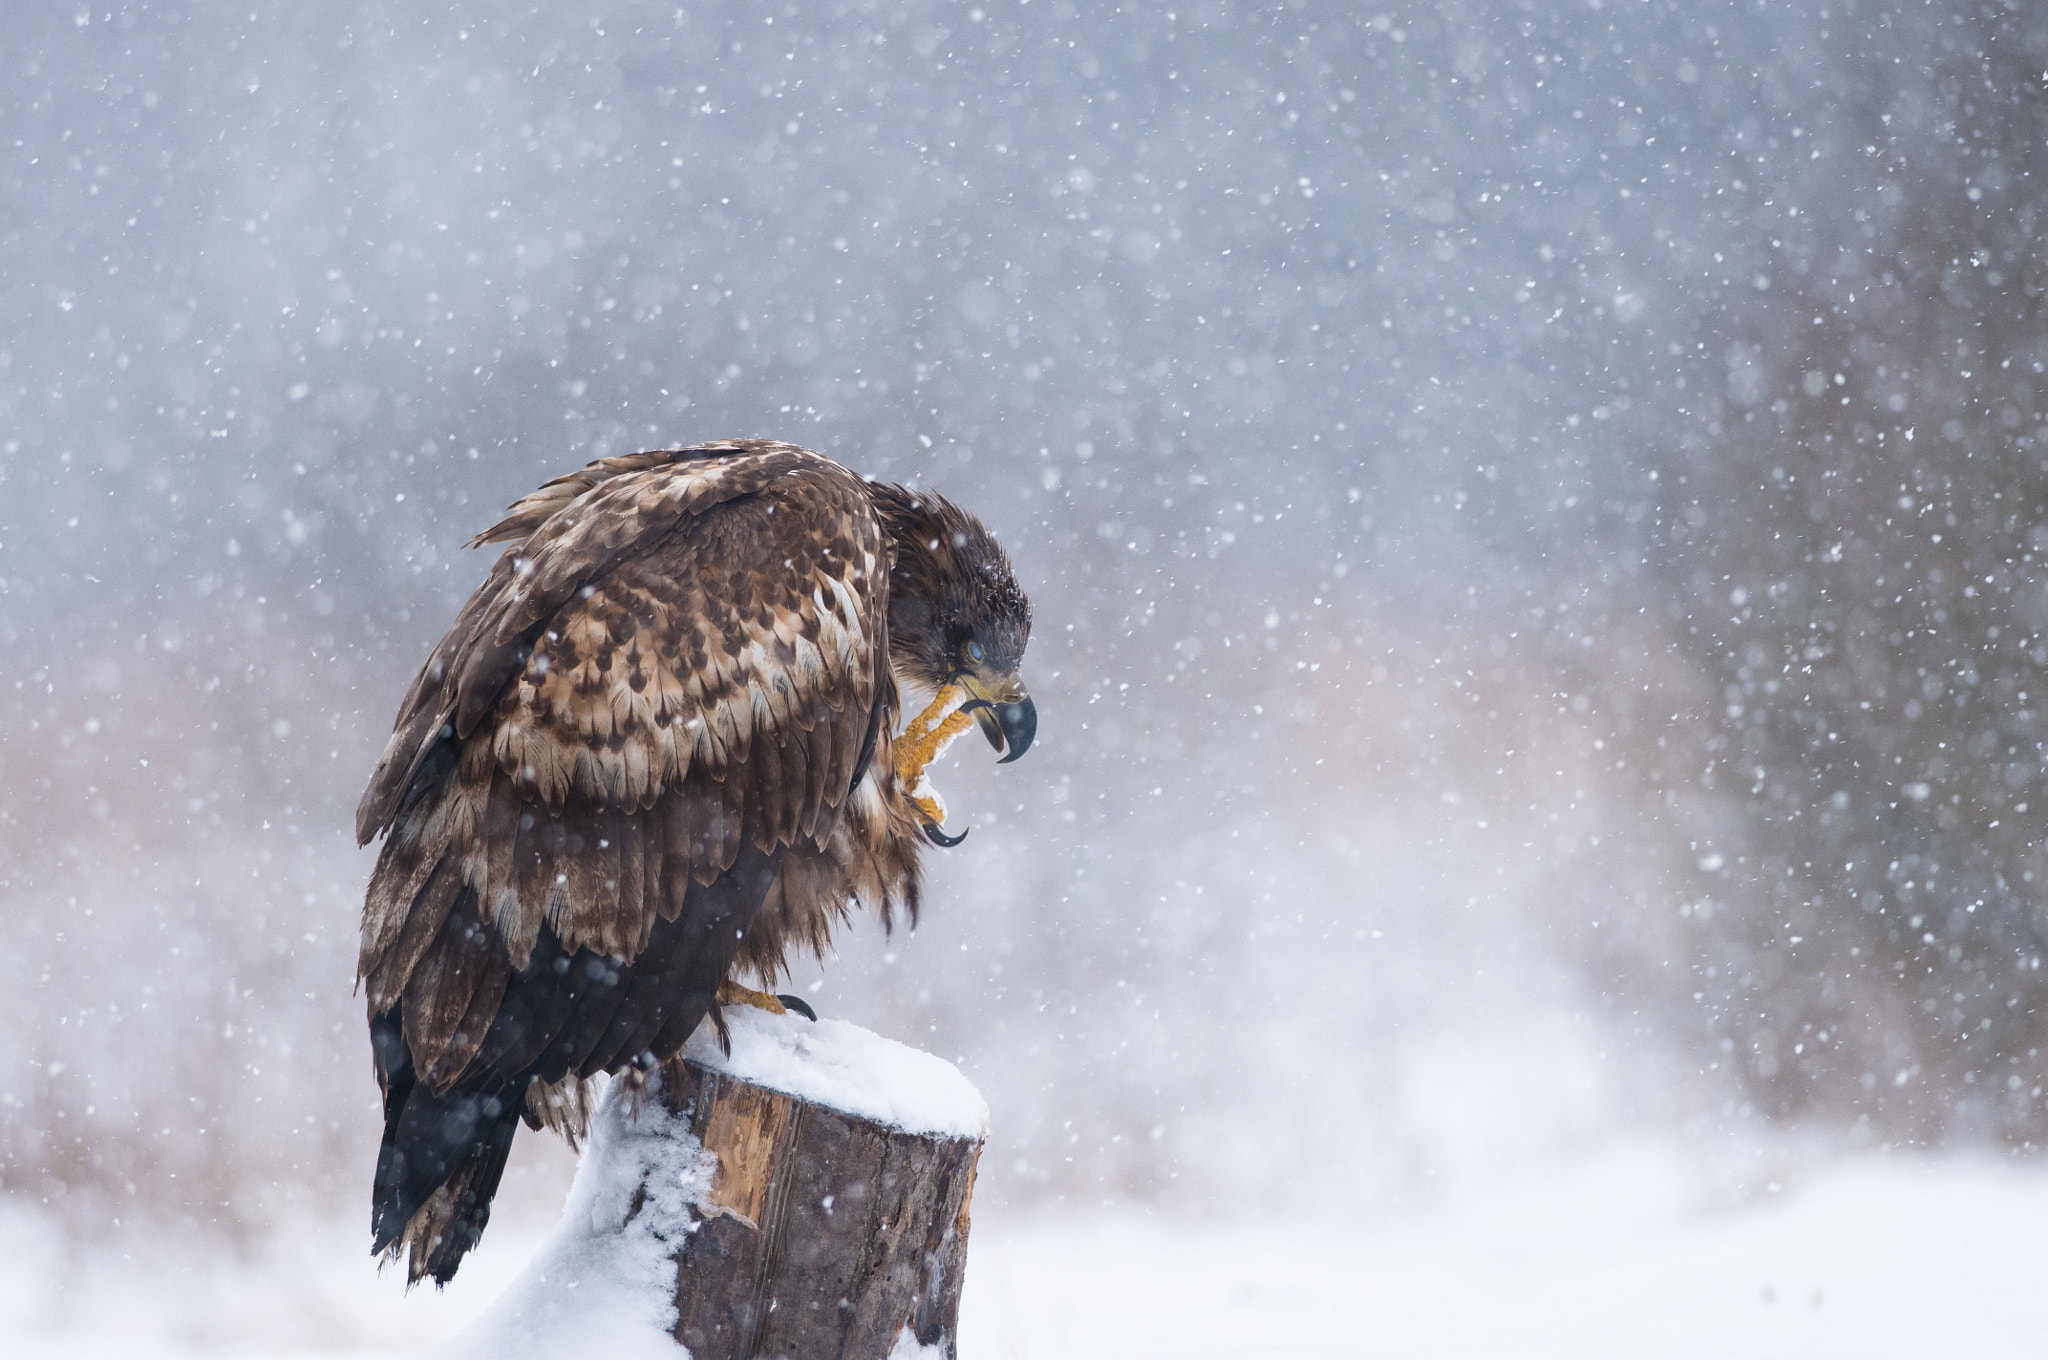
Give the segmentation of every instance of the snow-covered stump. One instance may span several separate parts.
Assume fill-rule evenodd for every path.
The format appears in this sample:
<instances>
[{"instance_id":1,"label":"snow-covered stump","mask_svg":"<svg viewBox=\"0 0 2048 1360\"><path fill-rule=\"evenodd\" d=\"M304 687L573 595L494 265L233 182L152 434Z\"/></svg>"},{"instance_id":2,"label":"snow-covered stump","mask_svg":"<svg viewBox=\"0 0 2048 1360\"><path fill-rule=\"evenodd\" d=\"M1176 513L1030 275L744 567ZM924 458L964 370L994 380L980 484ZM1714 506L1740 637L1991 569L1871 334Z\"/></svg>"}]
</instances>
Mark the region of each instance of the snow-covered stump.
<instances>
[{"instance_id":1,"label":"snow-covered stump","mask_svg":"<svg viewBox=\"0 0 2048 1360\"><path fill-rule=\"evenodd\" d=\"M697 1360L751 1360L755 1357L836 1357L885 1359L910 1340L952 1360L969 1225L969 1203L981 1138L912 1133L691 1063L684 1082L662 1095L673 1113L687 1112L689 1131L720 1159L707 1198L710 1213L678 1253L675 1335Z\"/></svg>"},{"instance_id":2,"label":"snow-covered stump","mask_svg":"<svg viewBox=\"0 0 2048 1360\"><path fill-rule=\"evenodd\" d=\"M728 1058L704 1027L662 1081L639 1093L616 1084L600 1104L560 1228L507 1293L445 1352L450 1357L604 1353L608 1360L688 1354L695 1360L953 1360L975 1168L986 1134L987 1106L951 1064L840 1021L808 1021L737 1006L727 1011L733 1048Z\"/></svg>"}]
</instances>

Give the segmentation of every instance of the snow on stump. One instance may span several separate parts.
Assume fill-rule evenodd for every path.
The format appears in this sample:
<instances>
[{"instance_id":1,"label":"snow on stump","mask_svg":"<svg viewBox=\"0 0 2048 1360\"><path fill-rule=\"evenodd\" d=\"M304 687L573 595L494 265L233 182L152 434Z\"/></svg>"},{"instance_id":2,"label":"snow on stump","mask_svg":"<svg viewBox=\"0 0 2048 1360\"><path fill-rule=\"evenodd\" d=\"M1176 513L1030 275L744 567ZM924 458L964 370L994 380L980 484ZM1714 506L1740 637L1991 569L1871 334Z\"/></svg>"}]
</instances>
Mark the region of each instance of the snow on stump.
<instances>
[{"instance_id":1,"label":"snow on stump","mask_svg":"<svg viewBox=\"0 0 2048 1360\"><path fill-rule=\"evenodd\" d=\"M442 1353L447 1360L604 1353L607 1360L688 1355L694 1360L953 1360L975 1168L987 1131L987 1105L952 1065L849 1024L734 1007L727 1010L733 1052L724 1055L707 1024L645 1093L616 1082L601 1103L559 1229L504 1296Z\"/></svg>"}]
</instances>

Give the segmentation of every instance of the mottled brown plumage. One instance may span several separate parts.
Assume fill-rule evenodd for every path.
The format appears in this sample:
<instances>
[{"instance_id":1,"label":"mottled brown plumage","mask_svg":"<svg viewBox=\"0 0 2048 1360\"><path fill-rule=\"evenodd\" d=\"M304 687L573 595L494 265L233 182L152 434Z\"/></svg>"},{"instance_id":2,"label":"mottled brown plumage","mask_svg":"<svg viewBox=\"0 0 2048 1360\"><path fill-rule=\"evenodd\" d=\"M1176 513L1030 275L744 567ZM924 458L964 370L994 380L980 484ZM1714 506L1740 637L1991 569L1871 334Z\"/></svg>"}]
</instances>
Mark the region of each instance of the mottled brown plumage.
<instances>
[{"instance_id":1,"label":"mottled brown plumage","mask_svg":"<svg viewBox=\"0 0 2048 1360\"><path fill-rule=\"evenodd\" d=\"M918 912L921 821L886 755L900 710L898 680L934 688L954 677L1029 709L1016 675L1030 616L1000 548L975 519L940 499L867 483L836 463L794 445L744 440L599 461L539 488L474 542L509 545L416 678L357 813L359 839L387 835L365 899L360 967L387 1116L373 1208L376 1250L410 1252L409 1274L447 1280L483 1228L517 1119L574 1130L585 1078L669 1059L715 1006L718 985L742 970L772 981L795 947L823 952L832 927L858 902L883 916ZM1003 724L1015 755L1028 745L1036 718Z\"/></svg>"}]
</instances>

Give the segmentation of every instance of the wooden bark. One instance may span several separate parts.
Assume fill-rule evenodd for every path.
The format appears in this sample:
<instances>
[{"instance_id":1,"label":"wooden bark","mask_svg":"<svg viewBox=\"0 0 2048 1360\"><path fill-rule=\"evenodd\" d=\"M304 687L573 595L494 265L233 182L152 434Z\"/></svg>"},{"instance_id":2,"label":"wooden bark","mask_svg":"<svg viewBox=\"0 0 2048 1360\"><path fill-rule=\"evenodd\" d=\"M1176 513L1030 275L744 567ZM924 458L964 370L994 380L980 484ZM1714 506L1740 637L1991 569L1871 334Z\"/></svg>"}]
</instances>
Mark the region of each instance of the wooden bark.
<instances>
[{"instance_id":1,"label":"wooden bark","mask_svg":"<svg viewBox=\"0 0 2048 1360\"><path fill-rule=\"evenodd\" d=\"M969 1205L982 1140L912 1134L744 1082L686 1061L679 1081L673 1065L661 1099L719 1161L703 1218L676 1258L677 1338L696 1360L886 1360L905 1329L952 1360L969 1227Z\"/></svg>"}]
</instances>

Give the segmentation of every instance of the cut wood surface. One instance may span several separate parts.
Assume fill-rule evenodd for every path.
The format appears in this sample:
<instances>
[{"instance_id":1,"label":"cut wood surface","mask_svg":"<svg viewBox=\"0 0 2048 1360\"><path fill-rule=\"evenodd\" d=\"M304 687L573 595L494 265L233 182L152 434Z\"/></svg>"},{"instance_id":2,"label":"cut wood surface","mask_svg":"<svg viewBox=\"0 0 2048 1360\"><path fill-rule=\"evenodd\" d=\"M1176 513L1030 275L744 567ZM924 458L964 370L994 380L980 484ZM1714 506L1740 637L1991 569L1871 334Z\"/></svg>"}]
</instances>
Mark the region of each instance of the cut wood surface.
<instances>
[{"instance_id":1,"label":"cut wood surface","mask_svg":"<svg viewBox=\"0 0 2048 1360\"><path fill-rule=\"evenodd\" d=\"M660 1094L666 1108L718 1159L699 1225L676 1256L676 1337L696 1360L803 1360L885 1360L904 1342L952 1360L967 1245L971 1194L982 1138L906 1132L687 1061L671 1073Z\"/></svg>"}]
</instances>

